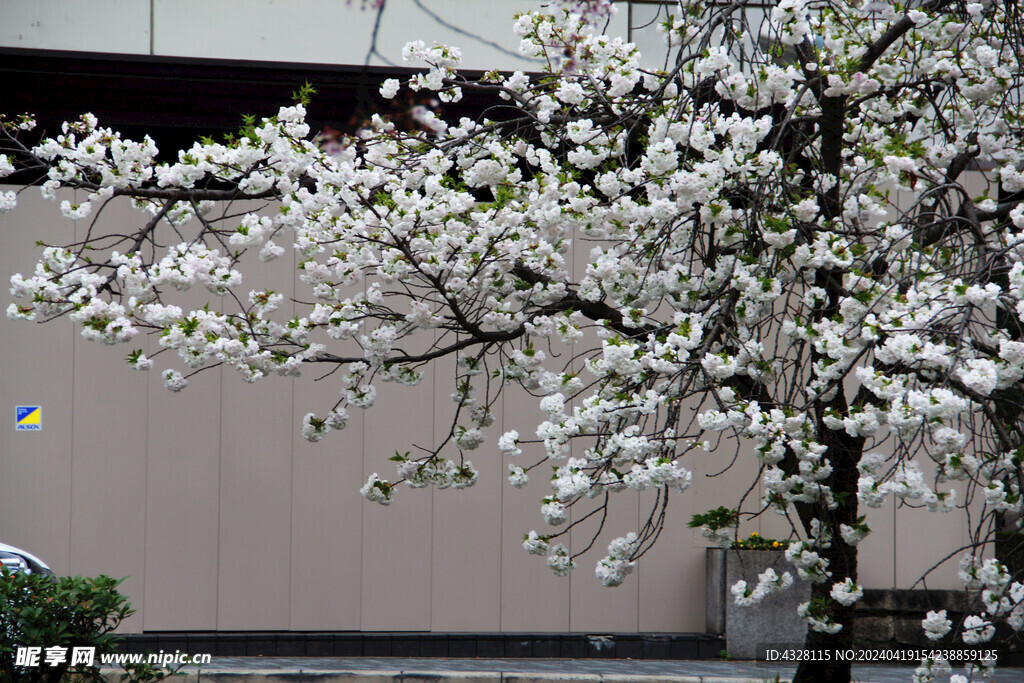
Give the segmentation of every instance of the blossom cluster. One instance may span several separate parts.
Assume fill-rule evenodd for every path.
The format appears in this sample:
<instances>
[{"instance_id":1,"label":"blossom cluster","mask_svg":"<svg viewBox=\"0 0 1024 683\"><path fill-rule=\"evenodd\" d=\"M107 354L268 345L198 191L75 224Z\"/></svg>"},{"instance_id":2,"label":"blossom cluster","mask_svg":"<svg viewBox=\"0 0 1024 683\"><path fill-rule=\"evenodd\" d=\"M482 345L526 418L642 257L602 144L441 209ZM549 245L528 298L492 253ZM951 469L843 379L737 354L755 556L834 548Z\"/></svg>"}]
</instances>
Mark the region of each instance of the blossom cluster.
<instances>
[{"instance_id":1,"label":"blossom cluster","mask_svg":"<svg viewBox=\"0 0 1024 683\"><path fill-rule=\"evenodd\" d=\"M745 580L740 580L730 588L736 604L745 607L757 604L770 594L790 588L793 584L793 577L788 571L780 575L770 567L758 575L758 581L755 587L750 588Z\"/></svg>"}]
</instances>

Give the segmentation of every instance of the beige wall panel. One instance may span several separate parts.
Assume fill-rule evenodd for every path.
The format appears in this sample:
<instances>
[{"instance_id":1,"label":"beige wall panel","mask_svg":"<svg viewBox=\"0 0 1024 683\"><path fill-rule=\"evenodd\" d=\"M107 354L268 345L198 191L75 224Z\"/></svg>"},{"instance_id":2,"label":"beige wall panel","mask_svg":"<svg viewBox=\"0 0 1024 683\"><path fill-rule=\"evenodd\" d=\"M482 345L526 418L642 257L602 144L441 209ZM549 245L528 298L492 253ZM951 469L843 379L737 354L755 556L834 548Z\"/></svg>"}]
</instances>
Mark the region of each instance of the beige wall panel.
<instances>
[{"instance_id":1,"label":"beige wall panel","mask_svg":"<svg viewBox=\"0 0 1024 683\"><path fill-rule=\"evenodd\" d=\"M431 491L423 489L413 490L403 485L395 493L395 502L386 508L374 503L365 503L363 509L363 544L361 630L427 631L431 629L431 558L432 510ZM394 463L387 460L396 452L416 451L414 443L428 448L433 442L433 374L428 370L420 386L409 388L376 381L377 405L366 412L363 466L363 482L374 471L383 479L396 480Z\"/></svg>"},{"instance_id":2,"label":"beige wall panel","mask_svg":"<svg viewBox=\"0 0 1024 683\"><path fill-rule=\"evenodd\" d=\"M178 366L176 356L165 354L157 357L154 369L149 372L149 413L146 518L146 570L144 630L212 630L217 628L218 583L220 434L221 420L221 371L210 370L191 377L187 388L178 393L168 392L157 369L167 362ZM154 338L150 350L158 346Z\"/></svg>"},{"instance_id":3,"label":"beige wall panel","mask_svg":"<svg viewBox=\"0 0 1024 683\"><path fill-rule=\"evenodd\" d=\"M702 632L705 628L705 549L695 544L693 531L686 526L694 512L691 490L681 493L671 493L665 526L656 545L640 559L632 577L627 577L626 582L636 582L638 589L638 630L642 632L666 632L679 631ZM642 523L655 498L649 491L640 497L639 515Z\"/></svg>"},{"instance_id":4,"label":"beige wall panel","mask_svg":"<svg viewBox=\"0 0 1024 683\"><path fill-rule=\"evenodd\" d=\"M550 478L551 470L547 463L530 472L528 484L522 489L515 489L506 483L502 487L502 532L501 630L507 632L531 631L542 632L563 632L569 630L569 609L570 587L573 577L557 577L546 566L544 557L529 554L522 549L522 537L532 529L543 535L557 532L563 529L546 525L540 512L541 499L551 494ZM537 399L528 395L517 385L509 385L503 397L503 431L518 430L521 439L536 439L535 430L543 415L537 407ZM526 468L541 460L544 446L536 444L523 444L521 455L504 458L502 473L507 472L508 463ZM568 540L560 539L552 542L570 546Z\"/></svg>"},{"instance_id":5,"label":"beige wall panel","mask_svg":"<svg viewBox=\"0 0 1024 683\"><path fill-rule=\"evenodd\" d=\"M794 509L790 508L789 513L785 515L779 514L773 509L766 511L756 519L756 529L749 530L746 535L749 536L750 532L755 531L762 537L782 540L791 538L794 528L799 526L798 517ZM757 500L759 504L767 492L760 480L757 489Z\"/></svg>"},{"instance_id":6,"label":"beige wall panel","mask_svg":"<svg viewBox=\"0 0 1024 683\"><path fill-rule=\"evenodd\" d=\"M501 497L504 480L502 457L496 443L501 434L501 403L492 408L496 423L483 430L488 439L474 451L464 451L464 457L473 463L479 474L477 484L464 490L433 490L432 572L431 629L438 632L453 631L495 632L500 630L501 589ZM457 406L449 397L456 389L454 357L435 365L434 440L440 442L451 427ZM484 376L476 376L475 395L482 405L486 402ZM459 451L449 444L441 454L459 462ZM460 424L472 426L464 409L460 415Z\"/></svg>"},{"instance_id":7,"label":"beige wall panel","mask_svg":"<svg viewBox=\"0 0 1024 683\"><path fill-rule=\"evenodd\" d=\"M44 325L10 320L3 316L0 320L0 454L0 541L23 548L44 560L58 573L68 573L70 559L73 360L72 349L76 333L67 321L58 321ZM11 302L6 285L14 273L30 276L41 250L34 246L37 239L53 243L73 239L74 226L60 216L56 203L43 201L35 187L20 194L18 211L0 214L0 290L5 293L3 309ZM15 410L17 405L41 405L43 410L41 431L19 432L15 430ZM0 192L14 190L9 186L0 186Z\"/></svg>"},{"instance_id":8,"label":"beige wall panel","mask_svg":"<svg viewBox=\"0 0 1024 683\"><path fill-rule=\"evenodd\" d=\"M289 626L292 442L292 380L273 376L249 386L231 369L223 369L219 541L218 628L222 630L286 630Z\"/></svg>"},{"instance_id":9,"label":"beige wall panel","mask_svg":"<svg viewBox=\"0 0 1024 683\"><path fill-rule=\"evenodd\" d=\"M612 588L603 586L594 573L596 562L607 555L607 547L611 540L631 532L638 532L638 494L628 489L609 496L607 519L602 530L589 550L576 559L577 567L573 572L571 584L570 631L597 632L632 632L638 629L638 582L632 574L620 586ZM571 550L575 553L587 547L600 528L602 512L598 512L573 529ZM603 495L591 500L584 499L572 507L571 520L582 519L603 501ZM585 442L573 443L575 456L581 456Z\"/></svg>"},{"instance_id":10,"label":"beige wall panel","mask_svg":"<svg viewBox=\"0 0 1024 683\"><path fill-rule=\"evenodd\" d=\"M144 614L146 503L148 428L148 374L130 370L124 358L132 348L146 349L146 341L136 338L133 343L114 348L87 341L76 334L74 348L74 391L72 484L71 491L71 573L87 575L108 574L116 578L127 577L120 589L130 600L137 613L123 624L121 631L141 631ZM105 224L112 233L123 232L136 224L138 214L125 205L109 205L104 211ZM89 224L83 221L76 224L76 237L83 239Z\"/></svg>"},{"instance_id":11,"label":"beige wall panel","mask_svg":"<svg viewBox=\"0 0 1024 683\"><path fill-rule=\"evenodd\" d=\"M726 432L716 441L717 433L705 434L711 450L696 449L686 462L694 474L692 487L683 494L691 506L683 515L671 514L677 527L685 527L693 514L703 513L721 506L732 508L740 507L743 513L757 513L761 511L763 491L758 472L761 462L757 457L750 440L738 440ZM691 582L684 598L686 607L682 614L685 625L679 630L704 631L706 617L703 599L706 593L705 574L706 548L712 544L696 530L688 530L693 550L680 562ZM793 525L800 525L794 511L787 517L769 510L756 517L744 516L738 530L738 538L745 539L755 532L765 537L787 539L793 535ZM651 591L664 591L667 585L664 577L652 582ZM672 535L662 539L671 543ZM705 404L700 411L709 408L711 404ZM640 576L646 576L642 567ZM747 497L740 503L745 492ZM699 597L701 602L693 604Z\"/></svg>"},{"instance_id":12,"label":"beige wall panel","mask_svg":"<svg viewBox=\"0 0 1024 683\"><path fill-rule=\"evenodd\" d=\"M111 349L78 337L74 349L74 399L71 504L71 573L86 575L108 574L117 578L128 577L121 587L138 613L124 624L123 631L141 631L144 602L144 566L147 465L147 374L130 370L123 359L129 348Z\"/></svg>"},{"instance_id":13,"label":"beige wall panel","mask_svg":"<svg viewBox=\"0 0 1024 683\"><path fill-rule=\"evenodd\" d=\"M358 493L362 478L363 410L349 410L349 425L342 432L332 431L319 443L310 443L301 437L301 420L309 411L323 417L340 397L338 374L314 383L329 367L310 365L295 383L295 404L291 427L293 447L290 626L292 630L358 630L360 626L362 567L362 515L368 504Z\"/></svg>"},{"instance_id":14,"label":"beige wall panel","mask_svg":"<svg viewBox=\"0 0 1024 683\"><path fill-rule=\"evenodd\" d=\"M605 501L604 495L578 501L570 510L570 522L586 519L570 532L568 546L574 555L593 543L589 550L575 559L577 565L571 574L566 587L570 595L569 631L616 632L636 630L638 621L638 583L632 574L621 586L613 588L604 587L595 576L595 563L607 554L608 543L614 538L638 531L638 497L633 491L623 491L609 496L607 514L602 528L602 512L586 517ZM594 378L584 367L584 358L601 358L602 343L593 329L586 329L583 338L570 348L554 339L554 352L545 344L545 351L549 353L548 368L553 371L572 359L572 371L581 373L585 382ZM591 262L590 250L599 245L577 230L573 236L574 248L568 256L573 280L578 283L585 275L587 267ZM584 450L593 444L593 438L584 438L571 441L571 457L583 457ZM551 477L551 467L563 464L552 462L536 470L538 480ZM529 414L537 425L545 416L534 403ZM568 415L580 403L577 399L565 408Z\"/></svg>"},{"instance_id":15,"label":"beige wall panel","mask_svg":"<svg viewBox=\"0 0 1024 683\"><path fill-rule=\"evenodd\" d=\"M208 369L188 378L189 385L178 394L167 390L161 375L162 369L175 368L187 376L190 370L182 362L175 351L165 351L154 358L154 367L149 373L149 422L146 517L147 610L144 621L145 630L217 629L218 617L219 518L222 375L219 369ZM202 287L196 287L187 292L170 292L167 300L187 311L199 309L208 304L215 309L225 306L222 299ZM161 350L157 334L149 339L149 355ZM140 215L135 213L133 226L139 226ZM194 222L187 227L196 230Z\"/></svg>"},{"instance_id":16,"label":"beige wall panel","mask_svg":"<svg viewBox=\"0 0 1024 683\"><path fill-rule=\"evenodd\" d=\"M737 440L723 433L721 440L716 442L713 434L709 436L711 451L696 450L686 461L686 466L693 471L693 482L691 487L684 495L691 497L693 513L703 513L719 507L737 508L745 491L757 480L759 463L748 443L740 443L737 455ZM761 518L751 519L745 516L739 528L740 537L745 537L754 531L761 533ZM756 486L743 503L742 511L754 513L760 509L760 497ZM694 531L694 543L705 547L711 544L699 532Z\"/></svg>"},{"instance_id":17,"label":"beige wall panel","mask_svg":"<svg viewBox=\"0 0 1024 683\"><path fill-rule=\"evenodd\" d=\"M363 482L364 411L348 407L349 421L344 430L329 432L320 442L312 443L301 437L302 417L311 412L321 417L326 416L342 398L342 369L326 364L307 364L294 384L294 405L291 430L293 453L291 556L291 629L296 631L311 630L360 630L362 602L362 577L363 513L369 504L357 493ZM326 345L328 352L346 356L359 355L359 347L350 341L340 342L318 332L312 340ZM296 300L309 302L315 300L312 290L293 273ZM351 296L361 291L362 287L351 287L343 296ZM282 235L277 241L281 245L290 240L290 235ZM299 312L308 313L309 307L299 306Z\"/></svg>"},{"instance_id":18,"label":"beige wall panel","mask_svg":"<svg viewBox=\"0 0 1024 683\"><path fill-rule=\"evenodd\" d=\"M920 553L922 567L917 569L919 574L947 555L951 555L942 566L928 576L927 588L962 590L963 585L958 576L959 561L968 551L964 547L971 542L972 527L977 527L986 512L990 515L983 531L991 532L991 509L985 506L983 486L974 489L968 509L972 526L968 527L967 514L962 507L951 513L932 513L916 509L910 521L903 518L905 510L898 511L896 517L896 530L904 529L909 535L914 533L913 523L921 536L932 541L932 545ZM946 490L955 489L957 502L963 506L969 481L953 481L939 487ZM905 547L897 544L895 553L897 577L908 555ZM976 554L984 560L995 556L994 544L989 544L977 550ZM905 571L907 583L916 579L908 567ZM908 587L901 584L898 588Z\"/></svg>"},{"instance_id":19,"label":"beige wall panel","mask_svg":"<svg viewBox=\"0 0 1024 683\"><path fill-rule=\"evenodd\" d=\"M681 495L675 494L669 510L669 522L657 545L640 561L638 567L619 587L605 588L595 576L595 563L606 555L609 541L630 532L639 532L647 517L654 500L653 491L639 495L626 491L612 495L608 518L603 531L590 550L579 558L571 579L571 615L570 630L598 632L665 631L680 630L687 619L700 625L698 630L703 630L704 616L703 595L704 549L693 544L693 532L686 528L694 504L691 490ZM572 274L577 283L586 273L586 268L591 261L590 250L598 244L576 234L572 256ZM591 519L572 533L572 550L587 547L598 524L596 517ZM601 343L592 330L588 330L584 338L569 353L591 350L582 357L601 357ZM585 501L573 509L573 519L577 519L593 508L593 502ZM574 454L581 453L592 441L585 439L573 444ZM592 376L583 368L582 359L576 359L575 366L588 381ZM672 313L667 306L655 314L660 318L670 317ZM687 617L687 602L700 613ZM700 591L701 600L693 601L693 591ZM629 13L624 8L619 15L628 21ZM683 465L692 469L693 464L688 457ZM540 416L541 412L534 407L534 415Z\"/></svg>"},{"instance_id":20,"label":"beige wall panel","mask_svg":"<svg viewBox=\"0 0 1024 683\"><path fill-rule=\"evenodd\" d=\"M218 605L218 628L222 630L288 630L290 617L293 445L293 435L298 425L293 421L294 379L272 376L249 385L235 369L225 366L222 373ZM241 268L247 279L236 291L243 300L250 289L268 289L285 294L285 301L271 317L281 323L290 319L294 313L290 300L294 293L295 266L291 255L262 265L251 252ZM261 209L262 203L237 203L223 209L229 212Z\"/></svg>"},{"instance_id":21,"label":"beige wall panel","mask_svg":"<svg viewBox=\"0 0 1024 683\"><path fill-rule=\"evenodd\" d=\"M640 533L640 527L647 518L645 509L641 516L638 493L626 490L609 495L607 513L602 527L603 512L588 516L604 502L604 495L579 501L571 508L571 521L586 520L572 530L570 549L575 554L593 543L588 551L576 558L577 568L573 571L570 584L570 630L585 632L630 632L638 629L640 594L638 575L631 575L619 586L611 588L603 586L595 574L595 567L598 560L606 556L608 544L614 539L631 532ZM592 330L572 349L558 348L563 358L569 358L571 354L594 348L582 357L600 358L601 344ZM577 244L587 248L574 251L574 275L577 280L583 276L590 261L589 253L592 243L581 241L577 238ZM583 457L585 449L593 445L593 438L584 438L572 442L572 457ZM581 372L586 382L593 377L584 368L582 359L576 359L573 365L575 372ZM535 408L535 415L542 416L541 412Z\"/></svg>"},{"instance_id":22,"label":"beige wall panel","mask_svg":"<svg viewBox=\"0 0 1024 683\"><path fill-rule=\"evenodd\" d=\"M982 196L987 192L991 198L997 199L997 184L993 183L990 185L985 173L978 171L966 171L960 179L972 199L976 199Z\"/></svg>"},{"instance_id":23,"label":"beige wall panel","mask_svg":"<svg viewBox=\"0 0 1024 683\"><path fill-rule=\"evenodd\" d=\"M900 589L919 588L924 586L915 584L936 562L962 545L966 539L964 518L956 513L945 514L929 512L925 509L912 509L905 506L896 510L895 519L895 587ZM952 558L927 576L927 587L933 589L960 589L962 585L957 577L957 563L960 553L955 553Z\"/></svg>"},{"instance_id":24,"label":"beige wall panel","mask_svg":"<svg viewBox=\"0 0 1024 683\"><path fill-rule=\"evenodd\" d=\"M860 514L865 514L873 532L858 544L858 581L863 587L888 589L895 586L896 556L896 526L894 502L890 499L882 508L874 509L861 505L859 509Z\"/></svg>"}]
</instances>

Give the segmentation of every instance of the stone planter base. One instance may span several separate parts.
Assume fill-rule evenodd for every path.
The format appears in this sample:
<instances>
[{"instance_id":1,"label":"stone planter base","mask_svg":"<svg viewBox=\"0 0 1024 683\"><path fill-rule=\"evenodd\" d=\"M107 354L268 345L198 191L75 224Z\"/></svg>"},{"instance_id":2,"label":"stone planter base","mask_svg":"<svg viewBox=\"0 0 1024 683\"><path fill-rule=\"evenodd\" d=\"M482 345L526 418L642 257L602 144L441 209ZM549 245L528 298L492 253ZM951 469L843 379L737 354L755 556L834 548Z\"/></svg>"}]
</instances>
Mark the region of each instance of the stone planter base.
<instances>
[{"instance_id":1,"label":"stone planter base","mask_svg":"<svg viewBox=\"0 0 1024 683\"><path fill-rule=\"evenodd\" d=\"M722 635L726 642L726 652L733 659L755 659L758 644L771 644L798 647L805 643L806 623L795 612L799 605L810 600L810 583L797 578L793 569L785 560L783 551L745 550L728 550L717 548L709 548L706 555L707 571L707 614L706 628L709 633ZM779 575L788 570L794 577L794 584L790 589L770 595L759 604L751 607L740 607L735 604L730 588L738 581L745 580L751 586L756 585L758 575L769 567L774 568Z\"/></svg>"}]
</instances>

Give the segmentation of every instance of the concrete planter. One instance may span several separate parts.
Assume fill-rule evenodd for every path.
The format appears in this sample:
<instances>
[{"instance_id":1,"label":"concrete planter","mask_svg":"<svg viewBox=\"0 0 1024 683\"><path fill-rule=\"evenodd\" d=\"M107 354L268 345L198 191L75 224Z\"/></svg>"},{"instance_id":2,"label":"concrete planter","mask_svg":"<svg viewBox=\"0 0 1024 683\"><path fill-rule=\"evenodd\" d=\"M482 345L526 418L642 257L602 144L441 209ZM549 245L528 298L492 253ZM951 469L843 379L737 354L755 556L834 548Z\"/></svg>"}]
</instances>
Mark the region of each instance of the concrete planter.
<instances>
[{"instance_id":1,"label":"concrete planter","mask_svg":"<svg viewBox=\"0 0 1024 683\"><path fill-rule=\"evenodd\" d=\"M805 642L806 624L796 613L797 606L810 600L811 584L796 577L796 573L785 560L783 551L767 550L729 550L708 547L706 557L707 576L706 607L706 628L709 633L721 635L725 639L727 655L735 659L756 659L758 645L769 644L799 647ZM737 581L744 580L750 585L756 585L758 575L768 567L773 568L780 574L788 570L794 577L794 585L788 590L770 595L759 604L752 607L742 607L735 605L730 589Z\"/></svg>"}]
</instances>

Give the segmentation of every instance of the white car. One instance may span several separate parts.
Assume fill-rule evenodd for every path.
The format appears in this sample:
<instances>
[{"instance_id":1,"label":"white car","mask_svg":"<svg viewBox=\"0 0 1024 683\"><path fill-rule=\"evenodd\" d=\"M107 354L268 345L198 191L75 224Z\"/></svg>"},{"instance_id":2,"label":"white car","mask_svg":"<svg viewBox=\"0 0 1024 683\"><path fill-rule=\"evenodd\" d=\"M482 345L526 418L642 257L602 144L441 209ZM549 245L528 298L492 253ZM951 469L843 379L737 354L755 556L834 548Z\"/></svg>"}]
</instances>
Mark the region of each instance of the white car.
<instances>
[{"instance_id":1,"label":"white car","mask_svg":"<svg viewBox=\"0 0 1024 683\"><path fill-rule=\"evenodd\" d=\"M27 552L15 547L0 543L0 564L4 568L11 572L37 573L52 576L53 572L43 561Z\"/></svg>"}]
</instances>

